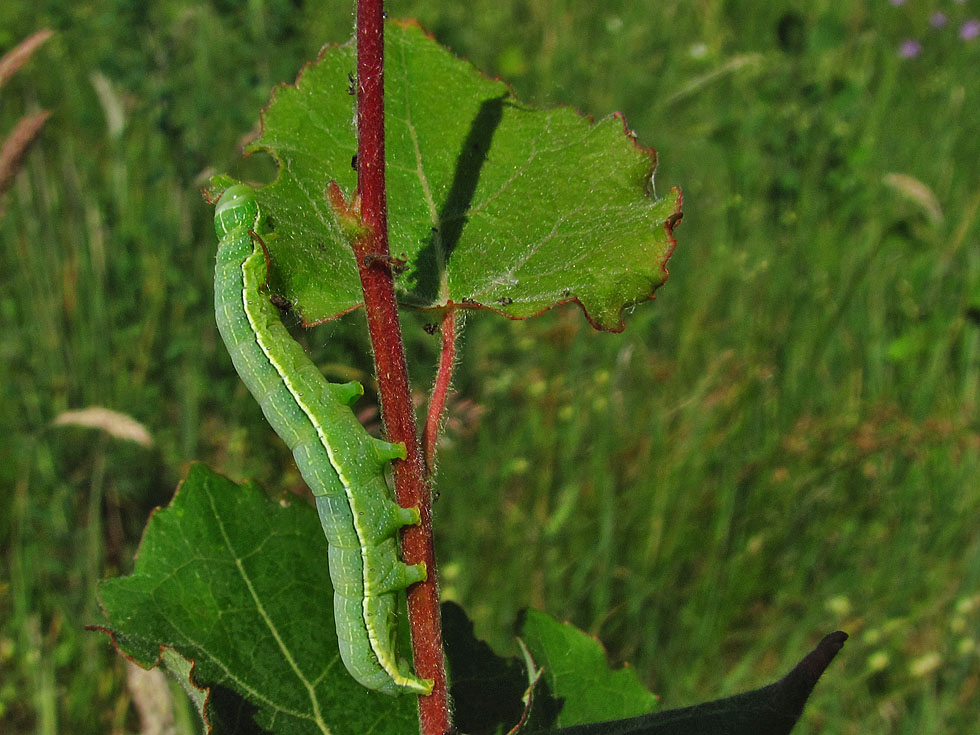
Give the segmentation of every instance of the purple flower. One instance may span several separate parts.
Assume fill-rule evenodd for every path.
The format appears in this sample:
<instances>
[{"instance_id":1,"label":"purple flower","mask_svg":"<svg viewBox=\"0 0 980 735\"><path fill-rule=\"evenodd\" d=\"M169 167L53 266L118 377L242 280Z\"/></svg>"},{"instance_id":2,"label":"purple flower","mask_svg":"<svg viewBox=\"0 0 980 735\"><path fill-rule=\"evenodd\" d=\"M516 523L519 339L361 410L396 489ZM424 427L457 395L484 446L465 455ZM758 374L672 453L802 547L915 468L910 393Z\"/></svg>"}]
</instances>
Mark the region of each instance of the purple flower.
<instances>
[{"instance_id":1,"label":"purple flower","mask_svg":"<svg viewBox=\"0 0 980 735\"><path fill-rule=\"evenodd\" d=\"M930 20L930 24L935 28L942 28L946 26L948 22L947 16L941 12L936 12L932 14Z\"/></svg>"},{"instance_id":2,"label":"purple flower","mask_svg":"<svg viewBox=\"0 0 980 735\"><path fill-rule=\"evenodd\" d=\"M902 43L899 49L899 55L901 58L910 59L918 56L922 49L921 43L917 40L913 39L909 39Z\"/></svg>"},{"instance_id":3,"label":"purple flower","mask_svg":"<svg viewBox=\"0 0 980 735\"><path fill-rule=\"evenodd\" d=\"M960 38L964 40L972 40L976 38L980 35L980 20L974 19L970 19L963 24L960 30Z\"/></svg>"},{"instance_id":4,"label":"purple flower","mask_svg":"<svg viewBox=\"0 0 980 735\"><path fill-rule=\"evenodd\" d=\"M890 0L891 4L894 6L899 6L904 4L906 0Z\"/></svg>"}]
</instances>

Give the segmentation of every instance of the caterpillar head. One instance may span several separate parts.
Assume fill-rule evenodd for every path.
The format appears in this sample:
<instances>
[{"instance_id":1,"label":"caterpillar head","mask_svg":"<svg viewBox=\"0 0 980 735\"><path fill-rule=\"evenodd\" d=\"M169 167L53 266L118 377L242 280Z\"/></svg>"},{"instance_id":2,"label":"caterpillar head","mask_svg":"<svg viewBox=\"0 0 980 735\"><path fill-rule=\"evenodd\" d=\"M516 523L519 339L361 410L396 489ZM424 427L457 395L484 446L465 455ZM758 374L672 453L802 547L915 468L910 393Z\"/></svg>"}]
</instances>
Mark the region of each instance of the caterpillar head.
<instances>
[{"instance_id":1,"label":"caterpillar head","mask_svg":"<svg viewBox=\"0 0 980 735\"><path fill-rule=\"evenodd\" d=\"M219 239L223 239L227 234L240 227L253 228L259 211L253 189L245 184L237 184L228 188L222 193L215 210L215 230Z\"/></svg>"}]
</instances>

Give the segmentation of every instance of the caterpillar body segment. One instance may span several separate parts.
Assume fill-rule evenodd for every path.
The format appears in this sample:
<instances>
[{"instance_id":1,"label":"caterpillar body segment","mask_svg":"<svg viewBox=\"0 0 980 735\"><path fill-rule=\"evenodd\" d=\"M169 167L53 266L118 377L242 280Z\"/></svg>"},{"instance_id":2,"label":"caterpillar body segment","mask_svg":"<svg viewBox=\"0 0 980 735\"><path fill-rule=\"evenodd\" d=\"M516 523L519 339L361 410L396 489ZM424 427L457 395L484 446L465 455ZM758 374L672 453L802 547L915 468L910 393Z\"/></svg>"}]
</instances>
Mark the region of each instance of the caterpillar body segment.
<instances>
[{"instance_id":1,"label":"caterpillar body segment","mask_svg":"<svg viewBox=\"0 0 980 735\"><path fill-rule=\"evenodd\" d=\"M405 458L405 447L370 437L355 417L350 407L364 391L359 383L334 384L327 381L282 324L277 309L264 291L267 272L265 253L253 234L260 224L260 211L251 187L239 183L225 190L215 209L215 227L219 242L215 271L215 313L219 331L240 377L261 407L266 418L292 452L300 472L313 493L329 549L329 569L334 588L334 613L341 657L349 673L364 686L391 695L403 693L429 694L433 681L417 677L397 654L397 621L398 593L427 576L424 564L406 565L399 559L398 532L403 526L419 523L418 508L404 509L395 502L384 475L390 461Z\"/></svg>"}]
</instances>

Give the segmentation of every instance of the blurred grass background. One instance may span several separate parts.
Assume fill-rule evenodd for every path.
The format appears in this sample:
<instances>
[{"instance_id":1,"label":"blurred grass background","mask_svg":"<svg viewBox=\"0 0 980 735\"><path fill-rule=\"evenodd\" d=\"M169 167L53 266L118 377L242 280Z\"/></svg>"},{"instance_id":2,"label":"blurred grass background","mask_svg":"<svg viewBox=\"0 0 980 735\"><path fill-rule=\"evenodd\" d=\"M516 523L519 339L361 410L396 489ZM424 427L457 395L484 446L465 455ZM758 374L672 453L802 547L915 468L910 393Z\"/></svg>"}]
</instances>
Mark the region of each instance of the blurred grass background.
<instances>
[{"instance_id":1,"label":"blurred grass background","mask_svg":"<svg viewBox=\"0 0 980 735\"><path fill-rule=\"evenodd\" d=\"M522 323L482 315L468 319L451 420L441 449L437 525L445 595L465 604L481 635L508 652L516 610L535 605L601 637L615 663L627 660L670 707L755 687L781 674L823 634L840 627L853 635L804 714L798 733L970 733L980 718L980 222L980 41L959 36L980 3L678 2L515 0L428 3L389 1L390 16L415 16L443 42L538 105L568 104L598 117L620 109L643 142L660 152L657 187L683 186L686 211L668 282L654 303L637 306L621 335L594 334L574 307ZM268 160L240 160L240 146L275 83L291 80L324 42L346 40L352 29L352 2L162 0L144 5L116 0L11 0L0 5L0 54L42 26L57 32L0 93L0 139L22 115L48 108L53 114L8 194L0 231L0 437L0 728L6 733L128 733L140 729L122 661L87 624L100 622L93 584L102 576L128 572L149 509L167 501L189 462L199 459L237 479L255 477L272 489L300 484L290 459L240 384L216 335L211 308L212 212L197 193L212 170L267 180L274 172ZM307 342L326 371L370 370L359 318L310 331ZM104 406L140 421L153 437L150 447L54 422L65 410ZM405 316L415 387L427 389L436 347L417 315ZM913 59L898 53L908 39L922 44ZM198 727L185 710L182 729Z\"/></svg>"}]
</instances>

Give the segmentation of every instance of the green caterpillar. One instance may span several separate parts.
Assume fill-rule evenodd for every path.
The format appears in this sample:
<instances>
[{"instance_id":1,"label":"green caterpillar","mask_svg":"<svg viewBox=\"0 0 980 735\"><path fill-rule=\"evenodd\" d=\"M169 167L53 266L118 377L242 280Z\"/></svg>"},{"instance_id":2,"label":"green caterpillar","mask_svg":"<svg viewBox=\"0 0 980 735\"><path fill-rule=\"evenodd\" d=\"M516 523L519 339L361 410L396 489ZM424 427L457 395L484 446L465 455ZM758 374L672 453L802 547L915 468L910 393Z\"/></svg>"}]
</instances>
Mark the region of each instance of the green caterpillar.
<instances>
[{"instance_id":1,"label":"green caterpillar","mask_svg":"<svg viewBox=\"0 0 980 735\"><path fill-rule=\"evenodd\" d=\"M263 249L253 236L261 216L252 188L238 183L224 191L215 209L215 228L219 241L215 272L215 310L218 329L241 378L260 405L268 421L291 450L301 474L312 491L329 546L329 568L334 590L334 613L341 657L349 673L364 686L388 694L410 693L429 694L433 681L419 678L397 656L397 593L426 577L425 564L405 565L399 558L397 533L402 526L419 524L419 509L401 507L393 500L383 473L389 461L405 458L405 446L371 438L357 420L350 407L364 391L359 383L336 384L328 382L288 333L264 289L268 269Z\"/></svg>"}]
</instances>

